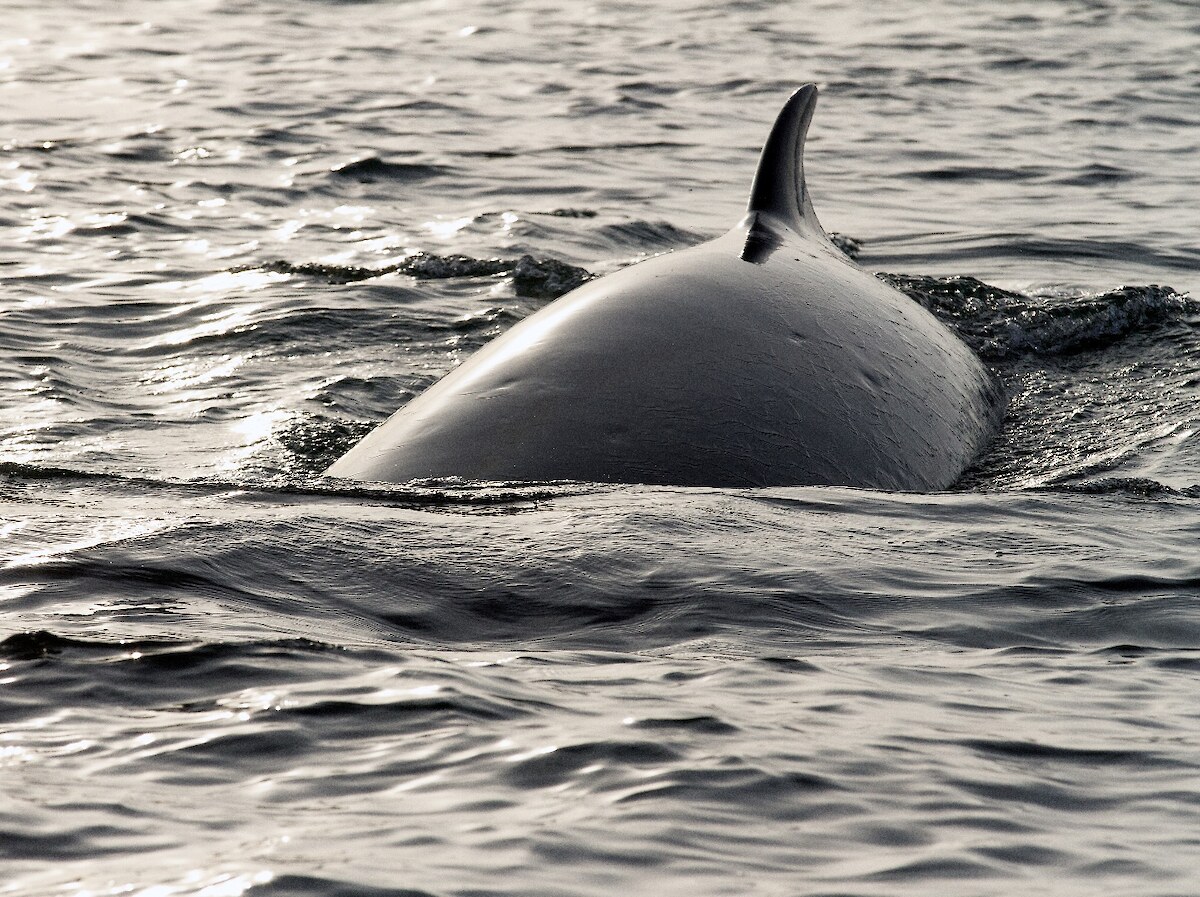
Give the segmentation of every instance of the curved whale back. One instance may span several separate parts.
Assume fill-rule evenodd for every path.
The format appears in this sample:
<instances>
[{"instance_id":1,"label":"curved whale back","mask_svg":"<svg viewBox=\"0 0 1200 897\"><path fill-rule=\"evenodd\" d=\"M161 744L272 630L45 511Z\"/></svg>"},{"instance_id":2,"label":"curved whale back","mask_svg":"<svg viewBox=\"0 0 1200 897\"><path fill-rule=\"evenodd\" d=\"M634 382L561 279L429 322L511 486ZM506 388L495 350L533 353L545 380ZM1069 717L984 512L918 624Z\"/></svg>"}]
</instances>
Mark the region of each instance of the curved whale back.
<instances>
[{"instance_id":1,"label":"curved whale back","mask_svg":"<svg viewBox=\"0 0 1200 897\"><path fill-rule=\"evenodd\" d=\"M1000 393L974 354L926 310L853 264L829 243L810 205L801 154L817 93L811 84L791 95L762 152L746 218L721 238L687 250L659 256L584 285L514 326L380 425L326 472L335 476L391 482L447 477L497 481L573 480L678 485L745 486L830 484L906 490L942 489L954 482L993 433L1003 413Z\"/></svg>"}]
</instances>

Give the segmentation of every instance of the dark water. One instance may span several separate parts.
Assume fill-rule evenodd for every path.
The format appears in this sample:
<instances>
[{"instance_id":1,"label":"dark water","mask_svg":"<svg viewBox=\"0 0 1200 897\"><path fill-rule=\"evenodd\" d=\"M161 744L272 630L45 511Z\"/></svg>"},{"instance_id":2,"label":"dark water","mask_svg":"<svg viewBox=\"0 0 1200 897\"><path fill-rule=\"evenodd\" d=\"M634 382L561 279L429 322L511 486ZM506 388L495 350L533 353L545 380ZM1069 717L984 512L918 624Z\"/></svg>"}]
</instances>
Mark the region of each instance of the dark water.
<instances>
[{"instance_id":1,"label":"dark water","mask_svg":"<svg viewBox=\"0 0 1200 897\"><path fill-rule=\"evenodd\" d=\"M1200 331L1196 145L1200 127L1200 16L1189 2L806 4L163 3L2 4L0 104L0 551L0 895L748 895L1191 895L1200 891ZM348 490L315 475L364 432L487 340L583 278L717 235L741 215L760 143L788 91L811 79L823 89L808 151L808 178L823 225L859 243L859 261L944 317L993 367L1011 397L1004 432L953 493L915 496L830 488L735 490L473 484Z\"/></svg>"}]
</instances>

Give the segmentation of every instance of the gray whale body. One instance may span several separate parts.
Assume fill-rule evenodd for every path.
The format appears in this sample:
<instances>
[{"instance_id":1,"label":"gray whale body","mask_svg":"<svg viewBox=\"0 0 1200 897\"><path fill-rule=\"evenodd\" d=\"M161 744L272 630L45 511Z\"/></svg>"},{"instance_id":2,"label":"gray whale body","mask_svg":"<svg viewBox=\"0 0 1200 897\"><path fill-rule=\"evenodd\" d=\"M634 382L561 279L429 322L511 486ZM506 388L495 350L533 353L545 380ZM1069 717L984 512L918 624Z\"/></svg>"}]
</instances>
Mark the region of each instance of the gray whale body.
<instances>
[{"instance_id":1,"label":"gray whale body","mask_svg":"<svg viewBox=\"0 0 1200 897\"><path fill-rule=\"evenodd\" d=\"M450 477L489 481L583 481L698 486L838 485L908 491L938 490L951 485L992 437L1004 414L1002 393L972 351L924 308L855 265L830 243L812 209L803 174L803 145L816 101L816 87L806 84L788 99L763 149L746 217L724 236L696 247L649 259L577 288L508 330L376 428L325 472L331 476L387 483Z\"/></svg>"}]
</instances>

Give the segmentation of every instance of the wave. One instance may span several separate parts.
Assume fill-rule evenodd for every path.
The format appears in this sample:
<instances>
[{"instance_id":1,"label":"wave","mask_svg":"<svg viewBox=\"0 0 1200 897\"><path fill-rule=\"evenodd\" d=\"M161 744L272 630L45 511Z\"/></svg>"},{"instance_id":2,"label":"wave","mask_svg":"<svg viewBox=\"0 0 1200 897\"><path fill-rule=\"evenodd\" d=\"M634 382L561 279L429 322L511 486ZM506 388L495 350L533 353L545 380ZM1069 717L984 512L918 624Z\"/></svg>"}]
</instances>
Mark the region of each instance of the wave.
<instances>
[{"instance_id":1,"label":"wave","mask_svg":"<svg viewBox=\"0 0 1200 897\"><path fill-rule=\"evenodd\" d=\"M665 221L656 222L637 219L604 225L598 228L598 236L602 237L606 245L613 247L628 247L642 252L653 251L662 251L692 246L706 238L699 233L682 228Z\"/></svg>"},{"instance_id":2,"label":"wave","mask_svg":"<svg viewBox=\"0 0 1200 897\"><path fill-rule=\"evenodd\" d=\"M519 297L543 299L555 298L566 293L592 278L592 274L584 269L552 258L536 259L527 254L515 259L478 259L463 255L445 256L421 252L408 257L398 263L376 267L305 262L299 263L277 260L230 269L230 273L253 271L309 277L332 284L346 284L375 278L394 273L405 274L422 280L506 276L511 278L514 291Z\"/></svg>"},{"instance_id":3,"label":"wave","mask_svg":"<svg viewBox=\"0 0 1200 897\"><path fill-rule=\"evenodd\" d=\"M410 163L386 161L376 156L369 156L341 164L330 169L330 175L339 178L346 178L365 183L373 183L380 180L404 183L427 180L448 174L453 171L445 166L427 163Z\"/></svg>"},{"instance_id":4,"label":"wave","mask_svg":"<svg viewBox=\"0 0 1200 897\"><path fill-rule=\"evenodd\" d=\"M341 650L337 646L302 637L275 639L251 642L208 643L173 639L114 639L69 637L45 629L13 633L0 641L0 658L23 661L44 660L65 655L97 660L123 658L145 659L149 665L162 669L181 671L250 654L299 653L327 652Z\"/></svg>"},{"instance_id":5,"label":"wave","mask_svg":"<svg viewBox=\"0 0 1200 897\"><path fill-rule=\"evenodd\" d=\"M1060 482L1034 487L1032 491L1070 494L1093 495L1107 495L1148 498L1154 499L1175 496L1187 498L1200 498L1200 483L1180 488L1150 478L1140 477L1102 477L1095 480L1080 482Z\"/></svg>"},{"instance_id":6,"label":"wave","mask_svg":"<svg viewBox=\"0 0 1200 897\"><path fill-rule=\"evenodd\" d=\"M60 545L2 570L10 627L55 635L15 634L0 652L35 660L49 656L103 659L115 652L172 654L192 642L271 642L263 651L317 651L313 644L519 647L534 637L542 649L639 650L717 640L744 643L772 656L816 642L829 646L898 635L923 643L997 647L1137 644L1194 648L1200 644L1200 624L1192 610L1200 575L1187 533L1196 516L1191 501L1157 501L1150 516L1143 502L1088 495L908 496L819 487L769 490L603 489L458 489L459 494L498 495L505 504L412 503L395 497L421 490L395 490L382 502L365 490L338 493L334 481L326 491L164 489L154 496L123 497L120 489L91 490L78 501L119 503L163 517L187 508L155 529ZM1072 527L1080 519L1105 520L1093 528ZM160 662L189 664L189 656L174 654ZM118 647L85 644L99 637ZM305 641L275 644L283 635Z\"/></svg>"},{"instance_id":7,"label":"wave","mask_svg":"<svg viewBox=\"0 0 1200 897\"><path fill-rule=\"evenodd\" d=\"M452 477L412 481L406 484L370 483L319 476L322 470L372 426L324 419L313 427L318 432L292 433L284 438L302 443L299 450L320 462L273 476L242 475L237 478L208 477L188 480L136 476L46 465L0 461L0 488L7 485L14 493L47 481L61 484L80 483L115 487L121 490L176 492L183 496L246 493L263 497L366 500L394 507L495 509L504 513L507 506L529 507L543 500L607 492L620 488L614 485L565 481L533 483L476 481ZM313 447L312 442L324 445L320 449Z\"/></svg>"},{"instance_id":8,"label":"wave","mask_svg":"<svg viewBox=\"0 0 1200 897\"><path fill-rule=\"evenodd\" d=\"M1109 346L1130 335L1154 329L1200 313L1200 303L1166 285L1125 286L1095 295L1073 296L1032 296L995 287L970 276L940 277L883 273L877 275L950 324L977 353L987 360L1004 360L1027 355L1049 356L1066 355Z\"/></svg>"}]
</instances>

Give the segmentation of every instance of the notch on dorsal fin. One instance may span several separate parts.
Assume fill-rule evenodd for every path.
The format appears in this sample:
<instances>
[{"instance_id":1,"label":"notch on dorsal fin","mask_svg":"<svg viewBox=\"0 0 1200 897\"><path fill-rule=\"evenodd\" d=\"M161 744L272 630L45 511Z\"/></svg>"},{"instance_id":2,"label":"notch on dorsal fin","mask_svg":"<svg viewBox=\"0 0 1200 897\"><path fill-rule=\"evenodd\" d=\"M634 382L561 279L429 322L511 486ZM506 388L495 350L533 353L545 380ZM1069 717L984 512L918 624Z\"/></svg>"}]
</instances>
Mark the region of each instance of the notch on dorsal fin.
<instances>
[{"instance_id":1,"label":"notch on dorsal fin","mask_svg":"<svg viewBox=\"0 0 1200 897\"><path fill-rule=\"evenodd\" d=\"M748 211L776 217L789 227L803 233L826 237L811 204L804 176L803 153L804 143L816 104L817 87L810 83L801 87L792 94L780 113L763 148L751 190Z\"/></svg>"}]
</instances>

